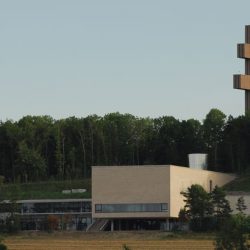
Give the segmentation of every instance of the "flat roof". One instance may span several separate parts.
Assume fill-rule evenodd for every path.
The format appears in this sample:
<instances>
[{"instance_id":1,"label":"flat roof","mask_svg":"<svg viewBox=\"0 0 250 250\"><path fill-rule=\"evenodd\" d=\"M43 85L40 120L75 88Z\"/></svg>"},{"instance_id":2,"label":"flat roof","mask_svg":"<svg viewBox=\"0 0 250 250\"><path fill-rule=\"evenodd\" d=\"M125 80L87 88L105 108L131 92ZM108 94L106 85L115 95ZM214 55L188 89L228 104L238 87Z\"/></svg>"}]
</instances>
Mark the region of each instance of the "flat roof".
<instances>
[{"instance_id":1,"label":"flat roof","mask_svg":"<svg viewBox=\"0 0 250 250\"><path fill-rule=\"evenodd\" d=\"M107 165L99 166L101 165L98 165L94 166L90 166L93 168L99 168L112 167L116 167L120 168L127 167L166 167L175 166L173 165Z\"/></svg>"},{"instance_id":2,"label":"flat roof","mask_svg":"<svg viewBox=\"0 0 250 250\"><path fill-rule=\"evenodd\" d=\"M93 200L91 199L32 199L34 200L30 199L32 200L18 200L14 202L19 203L52 203L69 202L90 202ZM10 200L5 200L0 203L9 203L13 201Z\"/></svg>"},{"instance_id":3,"label":"flat roof","mask_svg":"<svg viewBox=\"0 0 250 250\"><path fill-rule=\"evenodd\" d=\"M226 174L236 176L236 174L232 173L219 172L205 169L191 168L193 167L181 166L173 165L169 164L171 165L114 165L96 166L92 166L92 168L112 168L110 167L117 168L130 168L132 167L137 168L150 167L154 167L156 168L161 167L168 168L172 167L177 168L184 168L185 170L188 169L191 171L203 171L215 173L222 174Z\"/></svg>"}]
</instances>

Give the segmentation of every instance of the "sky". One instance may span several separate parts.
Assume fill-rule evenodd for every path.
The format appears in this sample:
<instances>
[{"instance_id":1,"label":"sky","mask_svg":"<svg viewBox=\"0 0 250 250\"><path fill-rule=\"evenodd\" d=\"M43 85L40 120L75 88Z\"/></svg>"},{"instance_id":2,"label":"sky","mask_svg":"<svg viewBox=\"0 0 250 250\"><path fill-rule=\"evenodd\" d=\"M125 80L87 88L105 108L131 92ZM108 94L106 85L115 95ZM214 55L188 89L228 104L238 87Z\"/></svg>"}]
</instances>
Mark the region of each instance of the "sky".
<instances>
[{"instance_id":1,"label":"sky","mask_svg":"<svg viewBox=\"0 0 250 250\"><path fill-rule=\"evenodd\" d=\"M72 116L85 117L92 114L103 115L113 112L128 113L141 117L157 117L171 115L181 120L193 118L203 120L211 108L218 108L227 115L238 116L244 114L244 91L233 89L233 74L244 73L244 61L237 58L236 44L244 42L244 26L250 23L250 0L231 1L225 0L125 0L0 0L0 120L4 121L8 119L17 120L26 115L51 115L55 120Z\"/></svg>"}]
</instances>

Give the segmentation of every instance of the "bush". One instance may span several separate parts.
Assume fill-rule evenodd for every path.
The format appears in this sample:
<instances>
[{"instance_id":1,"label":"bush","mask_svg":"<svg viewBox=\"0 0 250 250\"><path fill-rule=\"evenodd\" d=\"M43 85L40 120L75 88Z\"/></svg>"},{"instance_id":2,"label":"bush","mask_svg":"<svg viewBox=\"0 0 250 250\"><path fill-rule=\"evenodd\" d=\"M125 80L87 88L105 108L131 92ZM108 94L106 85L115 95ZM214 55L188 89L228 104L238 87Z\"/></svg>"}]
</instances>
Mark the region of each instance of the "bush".
<instances>
[{"instance_id":1,"label":"bush","mask_svg":"<svg viewBox=\"0 0 250 250\"><path fill-rule=\"evenodd\" d=\"M122 249L125 250L132 250L125 244L123 244Z\"/></svg>"},{"instance_id":2,"label":"bush","mask_svg":"<svg viewBox=\"0 0 250 250\"><path fill-rule=\"evenodd\" d=\"M48 221L48 228L49 232L51 232L58 229L59 223L59 218L57 216L53 215L49 215L47 219Z\"/></svg>"},{"instance_id":3,"label":"bush","mask_svg":"<svg viewBox=\"0 0 250 250\"><path fill-rule=\"evenodd\" d=\"M250 216L246 216L245 214L240 215L244 217L244 221L243 226L245 232L249 234L250 234Z\"/></svg>"},{"instance_id":4,"label":"bush","mask_svg":"<svg viewBox=\"0 0 250 250\"><path fill-rule=\"evenodd\" d=\"M230 250L237 249L241 250L245 250L249 249L247 243L247 237L246 216L243 214L239 213L230 217L226 220L217 236L216 245L216 249L219 250L223 250L225 249Z\"/></svg>"},{"instance_id":5,"label":"bush","mask_svg":"<svg viewBox=\"0 0 250 250\"><path fill-rule=\"evenodd\" d=\"M2 240L4 239L0 238L0 250L7 250L7 247L4 243L3 245Z\"/></svg>"},{"instance_id":6,"label":"bush","mask_svg":"<svg viewBox=\"0 0 250 250\"><path fill-rule=\"evenodd\" d=\"M195 232L203 232L212 231L216 229L217 225L216 218L214 217L206 217L204 218L194 218L190 220L190 229Z\"/></svg>"},{"instance_id":7,"label":"bush","mask_svg":"<svg viewBox=\"0 0 250 250\"><path fill-rule=\"evenodd\" d=\"M5 179L4 176L0 175L0 186L4 185L3 184ZM0 250L1 250L1 249L0 248Z\"/></svg>"},{"instance_id":8,"label":"bush","mask_svg":"<svg viewBox=\"0 0 250 250\"><path fill-rule=\"evenodd\" d=\"M20 229L20 218L19 216L14 214L15 215L12 215L6 219L6 231L9 233L17 233Z\"/></svg>"},{"instance_id":9,"label":"bush","mask_svg":"<svg viewBox=\"0 0 250 250\"><path fill-rule=\"evenodd\" d=\"M0 250L7 250L8 249L6 245L2 243L0 243Z\"/></svg>"}]
</instances>

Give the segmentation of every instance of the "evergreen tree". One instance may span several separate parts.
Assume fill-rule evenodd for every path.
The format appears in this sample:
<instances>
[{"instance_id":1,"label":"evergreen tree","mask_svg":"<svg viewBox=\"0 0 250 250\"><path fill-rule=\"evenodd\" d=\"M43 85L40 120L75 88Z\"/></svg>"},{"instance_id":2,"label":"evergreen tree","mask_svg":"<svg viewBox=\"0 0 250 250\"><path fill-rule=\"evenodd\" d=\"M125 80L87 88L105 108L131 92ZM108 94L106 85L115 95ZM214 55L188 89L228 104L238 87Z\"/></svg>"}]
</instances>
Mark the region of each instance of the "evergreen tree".
<instances>
[{"instance_id":1,"label":"evergreen tree","mask_svg":"<svg viewBox=\"0 0 250 250\"><path fill-rule=\"evenodd\" d=\"M185 210L187 215L190 220L192 229L198 231L205 231L208 229L207 218L211 217L213 210L213 208L210 194L206 192L202 186L197 184L195 184L190 187L189 187L186 192L181 192L181 193L185 198L184 200L186 204L185 203L184 210Z\"/></svg>"},{"instance_id":2,"label":"evergreen tree","mask_svg":"<svg viewBox=\"0 0 250 250\"><path fill-rule=\"evenodd\" d=\"M226 195L222 188L216 185L213 191L212 190L211 196L213 207L213 212L214 216L218 218L221 217L228 217L232 211L230 207L229 201L225 198L226 196Z\"/></svg>"},{"instance_id":3,"label":"evergreen tree","mask_svg":"<svg viewBox=\"0 0 250 250\"><path fill-rule=\"evenodd\" d=\"M244 212L247 208L246 204L245 206L245 201L243 196L239 197L236 204L236 208L239 212L244 214Z\"/></svg>"},{"instance_id":4,"label":"evergreen tree","mask_svg":"<svg viewBox=\"0 0 250 250\"><path fill-rule=\"evenodd\" d=\"M193 184L188 188L186 192L181 192L181 193L185 198L184 200L186 204L185 204L184 208L191 219L192 218L203 218L206 216L212 215L212 204L210 195L206 192L202 186L197 184Z\"/></svg>"}]
</instances>

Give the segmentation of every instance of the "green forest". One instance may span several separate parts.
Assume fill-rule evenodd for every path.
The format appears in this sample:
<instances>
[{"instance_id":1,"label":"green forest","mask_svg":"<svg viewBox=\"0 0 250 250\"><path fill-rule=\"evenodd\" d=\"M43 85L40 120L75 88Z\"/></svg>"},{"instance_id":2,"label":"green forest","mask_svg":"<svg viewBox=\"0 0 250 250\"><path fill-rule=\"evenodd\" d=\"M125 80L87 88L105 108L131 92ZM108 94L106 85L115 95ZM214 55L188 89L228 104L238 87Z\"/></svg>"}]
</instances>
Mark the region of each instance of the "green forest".
<instances>
[{"instance_id":1,"label":"green forest","mask_svg":"<svg viewBox=\"0 0 250 250\"><path fill-rule=\"evenodd\" d=\"M250 115L242 116L235 118L231 116L227 117L224 113L217 109L211 109L202 122L194 119L179 120L171 116L164 116L157 118L144 118L136 117L130 114L111 113L102 117L93 115L82 118L70 117L66 119L56 120L49 116L26 116L17 121L8 120L0 122L0 174L7 183L22 183L47 180L65 180L85 178L91 177L91 165L131 165L154 164L172 164L184 166L188 166L187 153L208 153L208 169L218 171L244 173L250 170Z\"/></svg>"}]
</instances>

